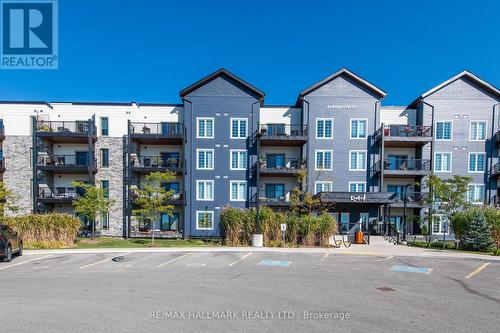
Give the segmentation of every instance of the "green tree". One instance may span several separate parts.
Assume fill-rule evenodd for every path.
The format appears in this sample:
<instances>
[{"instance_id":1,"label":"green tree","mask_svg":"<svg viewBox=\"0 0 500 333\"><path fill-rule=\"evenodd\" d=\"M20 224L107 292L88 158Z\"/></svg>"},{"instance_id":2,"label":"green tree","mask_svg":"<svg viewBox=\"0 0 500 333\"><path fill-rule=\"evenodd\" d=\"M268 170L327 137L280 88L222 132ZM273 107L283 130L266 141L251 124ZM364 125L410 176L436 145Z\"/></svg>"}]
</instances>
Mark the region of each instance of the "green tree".
<instances>
[{"instance_id":1,"label":"green tree","mask_svg":"<svg viewBox=\"0 0 500 333\"><path fill-rule=\"evenodd\" d=\"M0 182L0 216L3 217L6 211L11 211L9 212L15 213L19 211L19 207L14 203L17 201L17 196L14 195L13 192L8 189L7 188L3 182Z\"/></svg>"},{"instance_id":2,"label":"green tree","mask_svg":"<svg viewBox=\"0 0 500 333\"><path fill-rule=\"evenodd\" d=\"M73 182L72 184L74 187L82 189L84 194L71 202L73 203L75 213L88 219L92 225L92 236L95 237L95 226L97 217L108 213L114 201L109 199L107 190L93 185L81 182Z\"/></svg>"},{"instance_id":3,"label":"green tree","mask_svg":"<svg viewBox=\"0 0 500 333\"><path fill-rule=\"evenodd\" d=\"M470 223L464 236L464 245L468 248L475 250L486 250L490 249L493 245L493 241L491 237L491 233L490 228L487 223L485 217L483 213L479 211L475 211L472 215L472 219Z\"/></svg>"},{"instance_id":4,"label":"green tree","mask_svg":"<svg viewBox=\"0 0 500 333\"><path fill-rule=\"evenodd\" d=\"M166 203L173 196L174 190L167 191L164 187L164 184L175 179L175 174L171 171L167 171L165 172L152 172L146 176L143 188L136 190L137 198L135 199L135 203L139 208L134 210L134 214L147 223L149 223L152 235L152 246L154 243L154 223L160 221L161 214L167 214L171 217L174 207Z\"/></svg>"},{"instance_id":5,"label":"green tree","mask_svg":"<svg viewBox=\"0 0 500 333\"><path fill-rule=\"evenodd\" d=\"M471 205L467 202L466 195L471 179L470 177L460 176L456 175L448 179L443 179L435 175L431 175L427 179L424 185L428 189L429 194L425 199L426 203L431 207L427 217L429 224L429 233L432 231L433 214L437 212L444 213L451 221L454 214L464 209L466 209Z\"/></svg>"}]
</instances>

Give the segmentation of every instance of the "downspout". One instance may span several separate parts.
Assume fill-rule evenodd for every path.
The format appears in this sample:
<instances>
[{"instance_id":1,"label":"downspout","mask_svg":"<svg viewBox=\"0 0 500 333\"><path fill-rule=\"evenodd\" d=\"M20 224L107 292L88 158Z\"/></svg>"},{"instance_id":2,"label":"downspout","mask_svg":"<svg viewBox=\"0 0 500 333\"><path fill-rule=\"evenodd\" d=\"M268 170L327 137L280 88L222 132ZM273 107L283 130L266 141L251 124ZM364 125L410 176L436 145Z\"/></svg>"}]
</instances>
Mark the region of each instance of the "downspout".
<instances>
[{"instance_id":1,"label":"downspout","mask_svg":"<svg viewBox=\"0 0 500 333\"><path fill-rule=\"evenodd\" d=\"M37 168L37 161L38 151L36 131L37 129L37 120L35 116L32 116L32 170L33 186L32 184L33 198L33 212L38 213L37 199L38 197L38 191Z\"/></svg>"},{"instance_id":2,"label":"downspout","mask_svg":"<svg viewBox=\"0 0 500 333\"><path fill-rule=\"evenodd\" d=\"M256 229L255 234L262 234L262 229L260 223L260 198L259 196L260 186L260 139L261 135L260 130L260 112L257 121L257 129L255 133L256 139L256 197ZM264 102L262 97L256 102L252 103L252 115L253 117L254 106L255 104Z\"/></svg>"},{"instance_id":3,"label":"downspout","mask_svg":"<svg viewBox=\"0 0 500 333\"><path fill-rule=\"evenodd\" d=\"M496 111L497 107L500 103L498 103L492 106L493 111L493 115L491 129L490 152L489 150L488 166L487 181L488 191L485 191L485 196L487 196L485 199L485 203L490 204L492 188L491 187L491 179L493 175L493 166L494 168L493 159L493 152L495 148L496 142L496 138L497 140L496 134L498 126L498 122L496 120ZM497 195L498 198L498 192Z\"/></svg>"},{"instance_id":4,"label":"downspout","mask_svg":"<svg viewBox=\"0 0 500 333\"><path fill-rule=\"evenodd\" d=\"M309 192L310 191L314 192L309 183L310 175L311 162L309 158L310 157L309 152L310 154L310 135L311 131L310 126L310 103L302 96L298 97L302 102L302 112L301 123L303 130L305 126L304 123L303 110L304 112L304 103L307 104L307 135L306 152L307 170L308 170L306 174L306 187L305 191ZM314 158L312 163L314 163L315 159L314 161ZM304 188L301 189L304 190Z\"/></svg>"},{"instance_id":5,"label":"downspout","mask_svg":"<svg viewBox=\"0 0 500 333\"><path fill-rule=\"evenodd\" d=\"M431 139L430 156L430 171L431 175L434 175L434 155L433 157L434 152L435 138L434 131L435 111L435 107L429 103L425 102L423 98L420 98L419 101L424 105L431 107L431 135L432 141ZM431 236L432 232L432 222L433 216L434 204L432 203L429 208L429 216L428 235ZM429 195L431 199L433 196L432 189L429 189ZM422 108L422 121L423 123L424 113L423 115L424 110Z\"/></svg>"},{"instance_id":6,"label":"downspout","mask_svg":"<svg viewBox=\"0 0 500 333\"><path fill-rule=\"evenodd\" d=\"M131 133L131 121L132 120L128 119L127 124L127 129L126 148L127 150L125 160L124 160L127 183L127 189L125 201L126 206L124 209L124 223L123 230L124 238L129 238L131 234L131 174L131 170L130 172L131 164L131 141L130 137Z\"/></svg>"},{"instance_id":7,"label":"downspout","mask_svg":"<svg viewBox=\"0 0 500 333\"><path fill-rule=\"evenodd\" d=\"M184 130L183 151L183 155L185 163L184 166L184 173L183 177L184 191L189 195L186 195L183 218L183 238L185 239L189 237L187 233L187 225L191 223L191 207L193 191L191 191L192 186L193 174L192 169L193 160L196 160L196 158L189 158L189 169L188 166L186 152L186 148L187 138L193 138L193 111L193 106L191 101L184 97L181 97L182 101L191 105L191 108L189 116L189 123L191 124L190 131L189 135L188 135L185 124L187 123L186 114L185 109L186 111L185 104L184 107L183 126ZM186 176L189 172L189 191L186 187ZM193 143L192 141L188 143L191 145L191 156L193 155L192 148ZM189 233L191 233L191 226L189 229ZM189 215L185 213L189 211Z\"/></svg>"}]
</instances>

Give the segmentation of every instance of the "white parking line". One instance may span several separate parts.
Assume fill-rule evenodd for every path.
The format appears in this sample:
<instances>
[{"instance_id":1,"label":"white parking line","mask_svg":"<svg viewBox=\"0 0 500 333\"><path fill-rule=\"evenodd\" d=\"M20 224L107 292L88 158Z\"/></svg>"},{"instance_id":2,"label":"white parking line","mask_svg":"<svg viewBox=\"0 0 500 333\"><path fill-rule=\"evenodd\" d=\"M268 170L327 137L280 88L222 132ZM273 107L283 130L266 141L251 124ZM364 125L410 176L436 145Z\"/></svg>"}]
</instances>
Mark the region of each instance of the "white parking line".
<instances>
[{"instance_id":1,"label":"white parking line","mask_svg":"<svg viewBox=\"0 0 500 333\"><path fill-rule=\"evenodd\" d=\"M487 267L491 263L484 263L475 270L470 273L466 276L465 275L465 279L469 279L471 278L480 272Z\"/></svg>"},{"instance_id":2,"label":"white parking line","mask_svg":"<svg viewBox=\"0 0 500 333\"><path fill-rule=\"evenodd\" d=\"M127 252L127 253L122 254L118 256L114 256L103 260L86 265L80 267L78 268L82 269L94 266L108 261L112 260L117 257L126 255L130 253L131 252Z\"/></svg>"},{"instance_id":3,"label":"white parking line","mask_svg":"<svg viewBox=\"0 0 500 333\"><path fill-rule=\"evenodd\" d=\"M239 262L243 260L252 254L254 252L249 252L249 253L245 255L237 260L228 265L228 267L232 267L233 266Z\"/></svg>"},{"instance_id":4,"label":"white parking line","mask_svg":"<svg viewBox=\"0 0 500 333\"><path fill-rule=\"evenodd\" d=\"M173 259L167 261L157 266L157 268L160 268L170 263L187 256L193 253L188 253L183 255L182 255Z\"/></svg>"},{"instance_id":5,"label":"white parking line","mask_svg":"<svg viewBox=\"0 0 500 333\"><path fill-rule=\"evenodd\" d=\"M329 250L328 252L326 252L324 256L319 260L322 261L326 260L326 259L330 254Z\"/></svg>"},{"instance_id":6,"label":"white parking line","mask_svg":"<svg viewBox=\"0 0 500 333\"><path fill-rule=\"evenodd\" d=\"M395 257L392 255L387 257L383 259L382 260L382 261L386 261L391 259Z\"/></svg>"},{"instance_id":7,"label":"white parking line","mask_svg":"<svg viewBox=\"0 0 500 333\"><path fill-rule=\"evenodd\" d=\"M31 259L21 262L6 266L2 267L0 267L0 271L1 270L17 266L30 262L43 259L51 256L52 255L47 255L45 256L40 257L32 259Z\"/></svg>"}]
</instances>

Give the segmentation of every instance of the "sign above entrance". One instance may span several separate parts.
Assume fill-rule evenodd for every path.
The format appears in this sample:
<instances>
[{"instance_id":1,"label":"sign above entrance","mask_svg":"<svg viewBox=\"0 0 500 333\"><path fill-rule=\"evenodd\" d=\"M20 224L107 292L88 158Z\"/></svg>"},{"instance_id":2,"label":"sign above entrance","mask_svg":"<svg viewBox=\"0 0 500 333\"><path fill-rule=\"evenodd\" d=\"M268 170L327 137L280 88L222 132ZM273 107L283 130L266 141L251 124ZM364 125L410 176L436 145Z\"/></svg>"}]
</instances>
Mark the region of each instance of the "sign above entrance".
<instances>
[{"instance_id":1,"label":"sign above entrance","mask_svg":"<svg viewBox=\"0 0 500 333\"><path fill-rule=\"evenodd\" d=\"M361 194L363 195L351 195L351 201L356 202L365 202L366 200L366 194Z\"/></svg>"}]
</instances>

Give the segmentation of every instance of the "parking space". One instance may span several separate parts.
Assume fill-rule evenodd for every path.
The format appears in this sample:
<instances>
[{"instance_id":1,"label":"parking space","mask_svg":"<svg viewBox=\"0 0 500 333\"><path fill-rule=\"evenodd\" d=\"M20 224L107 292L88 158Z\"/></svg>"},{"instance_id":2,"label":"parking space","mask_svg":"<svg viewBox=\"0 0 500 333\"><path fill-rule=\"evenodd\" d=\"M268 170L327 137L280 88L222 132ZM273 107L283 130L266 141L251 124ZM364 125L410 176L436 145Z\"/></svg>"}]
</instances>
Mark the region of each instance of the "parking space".
<instances>
[{"instance_id":1,"label":"parking space","mask_svg":"<svg viewBox=\"0 0 500 333\"><path fill-rule=\"evenodd\" d=\"M0 278L17 282L22 288L7 289L2 296L13 306L5 311L6 318L12 318L13 326L22 314L9 309L21 306L30 316L23 316L22 320L35 324L36 318L46 318L41 331L48 331L60 322L57 312L67 311L70 321L78 322L82 315L94 322L101 320L100 314L91 309L116 309L109 323L118 331L125 331L123 324L131 331L163 331L174 326L177 331L210 330L207 321L173 322L153 322L147 319L150 311L163 310L201 311L206 310L249 310L290 311L297 312L319 310L338 312L350 312L357 324L351 327L351 322L335 322L339 328L348 331L363 331L371 329L374 323L383 319L388 328L400 327L399 331L410 331L417 326L422 331L432 331L441 327L436 322L454 322L468 332L480 326L490 330L488 319L493 314L475 309L494 308L500 304L500 262L494 261L448 258L382 256L369 254L341 254L337 252L260 252L188 251L157 253L123 252L110 253L72 254L34 254L16 258L10 263L0 263ZM267 330L327 330L333 323L326 321L309 321L281 322L267 321ZM211 323L222 330L228 329L248 331L258 323Z\"/></svg>"}]
</instances>

